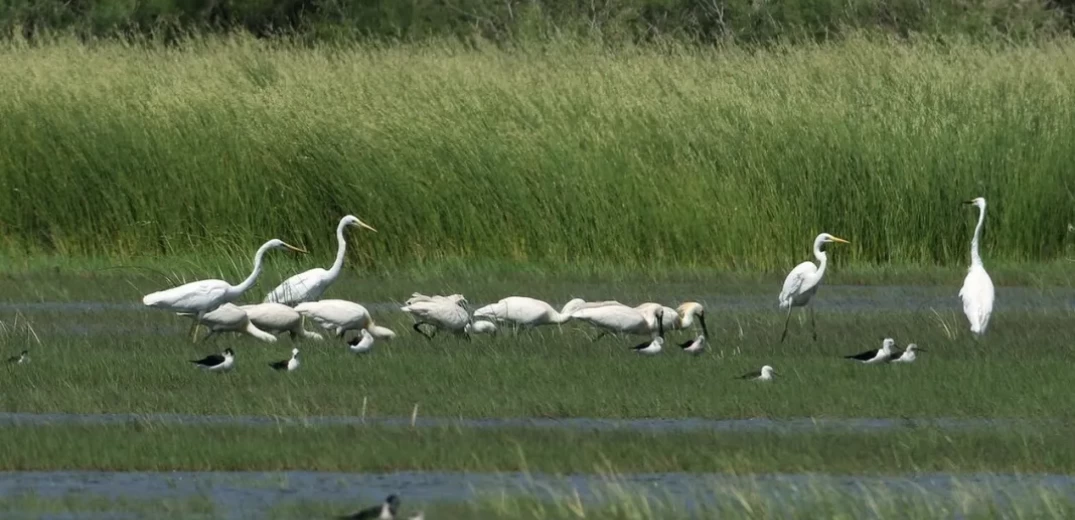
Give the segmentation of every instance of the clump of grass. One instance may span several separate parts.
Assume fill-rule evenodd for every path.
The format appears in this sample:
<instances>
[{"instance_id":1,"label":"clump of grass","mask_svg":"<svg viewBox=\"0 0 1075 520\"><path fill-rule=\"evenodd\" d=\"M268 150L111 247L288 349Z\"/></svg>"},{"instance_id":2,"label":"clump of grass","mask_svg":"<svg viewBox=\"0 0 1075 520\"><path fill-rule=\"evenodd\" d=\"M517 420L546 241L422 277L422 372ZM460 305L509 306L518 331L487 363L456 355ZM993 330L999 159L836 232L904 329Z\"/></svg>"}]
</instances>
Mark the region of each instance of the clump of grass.
<instances>
[{"instance_id":1,"label":"clump of grass","mask_svg":"<svg viewBox=\"0 0 1075 520\"><path fill-rule=\"evenodd\" d=\"M171 48L63 40L32 46L6 41L0 51L0 196L0 219L5 248L12 252L126 259L143 255L212 255L246 259L257 244L275 235L331 256L334 224L344 213L358 213L382 233L355 233L348 265L384 268L481 261L608 266L777 270L805 259L812 236L825 230L853 241L833 261L859 265L962 265L975 215L957 202L981 194L991 201L984 248L987 261L1028 262L1072 257L1075 200L1067 187L1075 152L1075 94L1065 86L1074 66L1067 57L1075 46L1068 38L1024 47L961 43L898 43L853 37L839 44L788 46L756 51L678 47L608 50L568 42L506 51L439 43L378 47L308 47L231 37L191 40Z\"/></svg>"}]
</instances>

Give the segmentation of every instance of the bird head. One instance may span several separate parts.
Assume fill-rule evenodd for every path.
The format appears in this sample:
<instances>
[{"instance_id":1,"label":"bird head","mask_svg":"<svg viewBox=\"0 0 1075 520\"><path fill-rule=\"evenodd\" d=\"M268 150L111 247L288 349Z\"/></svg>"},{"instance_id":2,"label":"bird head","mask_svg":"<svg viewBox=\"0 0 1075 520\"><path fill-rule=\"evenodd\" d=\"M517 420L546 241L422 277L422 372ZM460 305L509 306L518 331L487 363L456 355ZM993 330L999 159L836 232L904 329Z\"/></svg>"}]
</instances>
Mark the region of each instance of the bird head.
<instances>
[{"instance_id":1,"label":"bird head","mask_svg":"<svg viewBox=\"0 0 1075 520\"><path fill-rule=\"evenodd\" d=\"M703 335L707 337L709 335L708 332L705 319L705 310L703 305L697 302L684 302L676 309L683 317L683 325L688 326L696 316L703 331Z\"/></svg>"},{"instance_id":2,"label":"bird head","mask_svg":"<svg viewBox=\"0 0 1075 520\"><path fill-rule=\"evenodd\" d=\"M894 339L890 338L885 338L883 341L882 350L887 352L891 352L896 345Z\"/></svg>"},{"instance_id":3,"label":"bird head","mask_svg":"<svg viewBox=\"0 0 1075 520\"><path fill-rule=\"evenodd\" d=\"M763 366L761 371L763 376L769 376L776 375L775 371L774 371L773 367L769 366L770 365L766 365L764 366Z\"/></svg>"},{"instance_id":4,"label":"bird head","mask_svg":"<svg viewBox=\"0 0 1075 520\"><path fill-rule=\"evenodd\" d=\"M963 204L968 205L974 205L980 209L984 210L986 206L986 199L982 197L978 197L973 199L969 200L963 202Z\"/></svg>"},{"instance_id":5,"label":"bird head","mask_svg":"<svg viewBox=\"0 0 1075 520\"><path fill-rule=\"evenodd\" d=\"M227 348L226 350L225 348L224 355L227 356L234 356L234 353L232 349L231 348Z\"/></svg>"},{"instance_id":6,"label":"bird head","mask_svg":"<svg viewBox=\"0 0 1075 520\"><path fill-rule=\"evenodd\" d=\"M357 217L352 215L347 215L342 219L340 223L341 227L352 226L356 226L365 228L377 233L377 230L365 223Z\"/></svg>"},{"instance_id":7,"label":"bird head","mask_svg":"<svg viewBox=\"0 0 1075 520\"><path fill-rule=\"evenodd\" d=\"M290 245L283 241L279 239L272 239L266 244L267 248L272 249L285 249L304 254L308 253L306 250Z\"/></svg>"},{"instance_id":8,"label":"bird head","mask_svg":"<svg viewBox=\"0 0 1075 520\"><path fill-rule=\"evenodd\" d=\"M297 356L299 353L299 349L297 348L293 348L292 350L292 354L293 356Z\"/></svg>"}]
</instances>

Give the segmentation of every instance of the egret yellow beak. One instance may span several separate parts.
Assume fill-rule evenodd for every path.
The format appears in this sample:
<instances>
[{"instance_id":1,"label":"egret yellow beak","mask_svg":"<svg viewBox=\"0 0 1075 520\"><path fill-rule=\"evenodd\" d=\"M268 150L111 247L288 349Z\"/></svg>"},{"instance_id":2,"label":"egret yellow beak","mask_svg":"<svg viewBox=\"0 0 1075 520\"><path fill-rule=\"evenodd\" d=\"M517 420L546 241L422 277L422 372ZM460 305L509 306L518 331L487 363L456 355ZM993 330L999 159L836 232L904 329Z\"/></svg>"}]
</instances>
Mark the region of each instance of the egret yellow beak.
<instances>
[{"instance_id":1,"label":"egret yellow beak","mask_svg":"<svg viewBox=\"0 0 1075 520\"><path fill-rule=\"evenodd\" d=\"M832 241L840 243L850 244L850 242L846 240L833 236L832 239Z\"/></svg>"},{"instance_id":2,"label":"egret yellow beak","mask_svg":"<svg viewBox=\"0 0 1075 520\"><path fill-rule=\"evenodd\" d=\"M377 232L377 230L371 226L359 220L357 224L358 225L374 232Z\"/></svg>"},{"instance_id":3,"label":"egret yellow beak","mask_svg":"<svg viewBox=\"0 0 1075 520\"><path fill-rule=\"evenodd\" d=\"M284 247L288 249L299 253L305 254L309 253L307 251L301 248L295 247L290 245L286 243L283 243Z\"/></svg>"}]
</instances>

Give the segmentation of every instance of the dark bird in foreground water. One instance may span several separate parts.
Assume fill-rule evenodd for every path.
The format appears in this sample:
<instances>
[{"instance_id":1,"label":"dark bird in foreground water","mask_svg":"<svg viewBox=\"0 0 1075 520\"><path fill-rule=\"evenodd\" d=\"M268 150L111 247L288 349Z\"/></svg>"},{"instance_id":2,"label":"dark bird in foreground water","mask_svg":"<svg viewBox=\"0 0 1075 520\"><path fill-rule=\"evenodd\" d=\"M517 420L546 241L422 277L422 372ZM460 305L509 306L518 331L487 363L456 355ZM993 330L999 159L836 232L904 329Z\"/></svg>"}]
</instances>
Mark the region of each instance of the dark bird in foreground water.
<instances>
[{"instance_id":1,"label":"dark bird in foreground water","mask_svg":"<svg viewBox=\"0 0 1075 520\"><path fill-rule=\"evenodd\" d=\"M234 352L229 348L221 354L213 354L199 360L191 360L190 362L205 370L224 372L229 371L234 365Z\"/></svg>"},{"instance_id":2,"label":"dark bird in foreground water","mask_svg":"<svg viewBox=\"0 0 1075 520\"><path fill-rule=\"evenodd\" d=\"M338 517L341 520L395 520L400 504L400 500L397 495L393 494L387 497L384 502L380 505L370 507L350 515Z\"/></svg>"},{"instance_id":3,"label":"dark bird in foreground water","mask_svg":"<svg viewBox=\"0 0 1075 520\"><path fill-rule=\"evenodd\" d=\"M23 350L20 355L7 358L7 364L25 364L31 362L27 350Z\"/></svg>"}]
</instances>

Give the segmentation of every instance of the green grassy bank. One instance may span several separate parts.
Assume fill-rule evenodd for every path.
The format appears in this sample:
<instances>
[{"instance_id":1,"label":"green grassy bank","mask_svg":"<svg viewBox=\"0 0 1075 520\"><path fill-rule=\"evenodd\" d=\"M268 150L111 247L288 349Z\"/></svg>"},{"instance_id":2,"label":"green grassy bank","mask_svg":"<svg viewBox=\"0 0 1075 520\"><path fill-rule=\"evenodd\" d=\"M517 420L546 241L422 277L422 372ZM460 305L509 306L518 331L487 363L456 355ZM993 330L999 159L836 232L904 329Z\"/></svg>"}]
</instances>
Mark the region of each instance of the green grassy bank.
<instances>
[{"instance_id":1,"label":"green grassy bank","mask_svg":"<svg viewBox=\"0 0 1075 520\"><path fill-rule=\"evenodd\" d=\"M0 438L10 448L0 455L0 471L71 470L136 471L270 471L299 470L351 472L435 471L464 471L475 472L530 471L558 474L681 472L736 474L826 472L837 474L901 474L917 472L986 473L1069 473L1075 470L1075 447L1067 440L1072 433L1070 425L1031 432L994 431L956 432L924 428L890 432L813 432L809 433L715 432L646 433L638 431L550 430L536 429L406 428L346 426L269 426L265 427L181 426L146 422L120 426L49 426L0 428Z\"/></svg>"},{"instance_id":2,"label":"green grassy bank","mask_svg":"<svg viewBox=\"0 0 1075 520\"><path fill-rule=\"evenodd\" d=\"M838 263L855 266L964 265L975 213L958 202L981 194L991 201L983 250L987 263L1063 262L1075 255L1075 212L1070 165L1075 159L1074 41L1065 39L1025 46L877 42L855 37L836 45L780 47L765 51L671 47L609 51L582 45L559 44L509 52L444 44L384 47L310 48L215 37L166 48L62 40L31 47L9 40L0 51L0 243L10 257L106 258L121 263L152 255L227 257L245 267L255 246L274 236L317 250L321 266L334 251L334 224L346 213L358 214L380 232L353 232L350 264L366 269L480 262L688 269L784 270L807 257L814 235L824 230L853 241L832 254Z\"/></svg>"}]
</instances>

